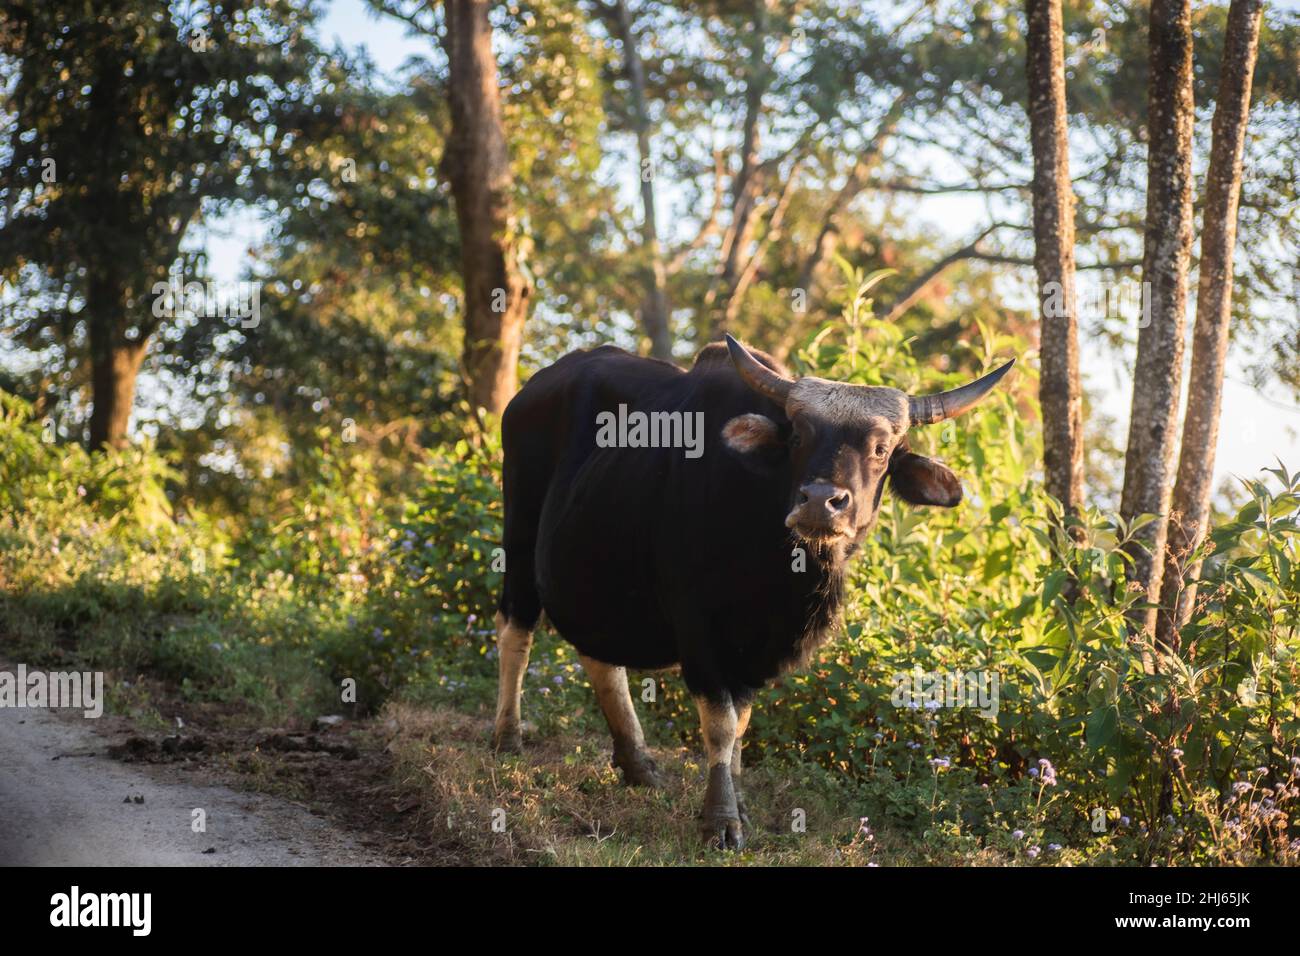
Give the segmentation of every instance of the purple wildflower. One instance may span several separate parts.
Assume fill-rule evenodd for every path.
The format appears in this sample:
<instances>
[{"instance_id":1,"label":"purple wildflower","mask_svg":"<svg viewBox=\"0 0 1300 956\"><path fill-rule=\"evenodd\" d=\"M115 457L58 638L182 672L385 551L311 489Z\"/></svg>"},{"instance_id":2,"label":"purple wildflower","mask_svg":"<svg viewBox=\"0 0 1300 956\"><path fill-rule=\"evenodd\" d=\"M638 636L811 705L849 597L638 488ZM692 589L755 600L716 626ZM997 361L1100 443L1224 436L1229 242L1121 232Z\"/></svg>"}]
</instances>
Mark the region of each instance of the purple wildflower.
<instances>
[{"instance_id":1,"label":"purple wildflower","mask_svg":"<svg viewBox=\"0 0 1300 956\"><path fill-rule=\"evenodd\" d=\"M1042 782L1044 786L1054 786L1057 782L1057 778L1055 769L1050 760L1044 759L1040 759L1038 762L1042 775Z\"/></svg>"}]
</instances>

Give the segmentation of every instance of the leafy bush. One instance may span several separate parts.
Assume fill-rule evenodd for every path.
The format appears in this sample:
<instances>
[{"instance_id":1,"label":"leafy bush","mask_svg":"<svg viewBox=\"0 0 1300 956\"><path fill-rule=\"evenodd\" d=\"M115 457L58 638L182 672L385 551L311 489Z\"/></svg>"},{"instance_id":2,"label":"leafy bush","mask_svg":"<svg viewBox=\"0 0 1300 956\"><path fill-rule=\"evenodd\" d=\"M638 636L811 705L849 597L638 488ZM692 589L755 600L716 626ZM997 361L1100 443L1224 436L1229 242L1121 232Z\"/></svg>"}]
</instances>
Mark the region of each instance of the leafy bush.
<instances>
[{"instance_id":1,"label":"leafy bush","mask_svg":"<svg viewBox=\"0 0 1300 956\"><path fill-rule=\"evenodd\" d=\"M171 463L147 446L90 455L80 446L55 444L25 402L0 392L0 492L6 505L0 513L0 633L7 654L41 664L67 663L114 670L125 687L141 674L173 682L191 699L237 702L262 715L309 711L327 702L329 691L307 645L321 630L322 611L283 571L251 571L232 558L229 534L202 518L175 513L167 488L178 476Z\"/></svg>"},{"instance_id":2,"label":"leafy bush","mask_svg":"<svg viewBox=\"0 0 1300 956\"><path fill-rule=\"evenodd\" d=\"M298 460L292 494L279 482L266 482L257 511L242 524L176 512L168 497L179 477L168 461L147 446L91 456L79 446L52 443L27 404L0 392L4 412L0 427L0 634L11 652L35 661L71 660L113 669L129 680L139 673L173 683L190 699L240 703L263 715L308 714L326 709L370 713L398 689L415 682L461 690L472 672L476 691L489 696L495 669L488 657L491 613L500 576L491 571L490 551L499 521L498 449L461 443L434 456L422 472L425 483L414 500L382 500L370 456L357 453L328 429L319 430L320 445ZM340 695L344 680L355 683L355 695Z\"/></svg>"}]
</instances>

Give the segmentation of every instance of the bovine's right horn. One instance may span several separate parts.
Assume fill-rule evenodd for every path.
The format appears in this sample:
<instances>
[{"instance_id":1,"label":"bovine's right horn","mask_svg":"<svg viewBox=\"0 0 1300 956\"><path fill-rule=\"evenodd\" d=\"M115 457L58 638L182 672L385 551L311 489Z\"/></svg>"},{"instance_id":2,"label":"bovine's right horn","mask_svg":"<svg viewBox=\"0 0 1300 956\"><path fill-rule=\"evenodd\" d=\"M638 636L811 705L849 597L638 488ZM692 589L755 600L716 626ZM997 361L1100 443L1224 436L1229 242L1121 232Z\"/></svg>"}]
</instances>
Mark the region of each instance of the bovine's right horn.
<instances>
[{"instance_id":1,"label":"bovine's right horn","mask_svg":"<svg viewBox=\"0 0 1300 956\"><path fill-rule=\"evenodd\" d=\"M726 341L732 362L743 381L753 390L784 406L794 382L780 375L757 360L748 350L729 334L725 334Z\"/></svg>"}]
</instances>

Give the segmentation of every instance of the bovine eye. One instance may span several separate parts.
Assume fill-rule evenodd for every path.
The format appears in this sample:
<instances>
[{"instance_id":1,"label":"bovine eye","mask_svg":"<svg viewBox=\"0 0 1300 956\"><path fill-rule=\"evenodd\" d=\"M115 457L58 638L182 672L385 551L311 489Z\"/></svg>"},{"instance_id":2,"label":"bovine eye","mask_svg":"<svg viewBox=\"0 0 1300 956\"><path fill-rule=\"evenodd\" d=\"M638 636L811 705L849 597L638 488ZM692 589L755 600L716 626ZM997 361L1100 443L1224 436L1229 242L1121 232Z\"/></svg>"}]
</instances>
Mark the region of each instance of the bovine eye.
<instances>
[{"instance_id":1,"label":"bovine eye","mask_svg":"<svg viewBox=\"0 0 1300 956\"><path fill-rule=\"evenodd\" d=\"M799 447L801 443L801 436L797 431L793 431L790 437L790 447L795 448Z\"/></svg>"},{"instance_id":2,"label":"bovine eye","mask_svg":"<svg viewBox=\"0 0 1300 956\"><path fill-rule=\"evenodd\" d=\"M883 443L879 443L874 446L873 453L874 457L879 458L884 458L888 451L887 446Z\"/></svg>"}]
</instances>

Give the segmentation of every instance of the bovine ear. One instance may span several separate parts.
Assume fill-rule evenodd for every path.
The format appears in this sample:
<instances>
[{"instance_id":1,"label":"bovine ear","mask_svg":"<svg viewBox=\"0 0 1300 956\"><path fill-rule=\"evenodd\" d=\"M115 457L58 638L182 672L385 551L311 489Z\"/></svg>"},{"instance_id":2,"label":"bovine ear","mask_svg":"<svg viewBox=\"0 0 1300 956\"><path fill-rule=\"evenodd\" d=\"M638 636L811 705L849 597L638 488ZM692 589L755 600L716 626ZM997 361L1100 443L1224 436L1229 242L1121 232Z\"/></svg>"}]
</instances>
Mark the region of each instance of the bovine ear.
<instances>
[{"instance_id":1,"label":"bovine ear","mask_svg":"<svg viewBox=\"0 0 1300 956\"><path fill-rule=\"evenodd\" d=\"M910 504L949 507L957 505L962 500L962 488L959 480L951 470L938 461L909 452L904 452L895 456L890 465L889 472L894 492Z\"/></svg>"},{"instance_id":2,"label":"bovine ear","mask_svg":"<svg viewBox=\"0 0 1300 956\"><path fill-rule=\"evenodd\" d=\"M786 455L786 444L782 436L780 425L761 414L749 413L733 417L724 424L721 432L723 443L729 452L748 468L759 473L765 472L780 462Z\"/></svg>"}]
</instances>

